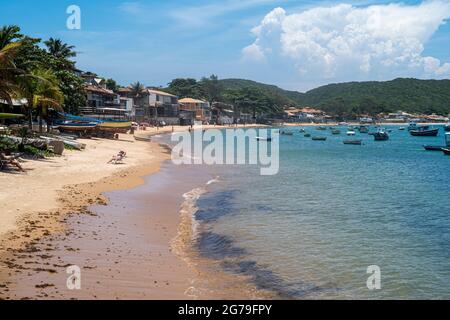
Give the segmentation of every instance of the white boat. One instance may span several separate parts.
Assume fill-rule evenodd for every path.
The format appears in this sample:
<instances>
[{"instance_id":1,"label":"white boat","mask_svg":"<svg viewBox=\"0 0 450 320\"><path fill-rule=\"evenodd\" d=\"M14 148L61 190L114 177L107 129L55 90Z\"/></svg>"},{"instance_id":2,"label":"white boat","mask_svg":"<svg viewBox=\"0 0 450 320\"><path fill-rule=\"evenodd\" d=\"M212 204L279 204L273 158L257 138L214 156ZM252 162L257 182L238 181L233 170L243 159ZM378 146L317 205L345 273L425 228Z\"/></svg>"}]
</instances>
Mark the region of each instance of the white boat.
<instances>
[{"instance_id":1,"label":"white boat","mask_svg":"<svg viewBox=\"0 0 450 320\"><path fill-rule=\"evenodd\" d=\"M341 122L340 121L339 126L348 126L348 123L346 122Z\"/></svg>"},{"instance_id":2,"label":"white boat","mask_svg":"<svg viewBox=\"0 0 450 320\"><path fill-rule=\"evenodd\" d=\"M416 122L410 122L408 127L408 131L418 130L418 126Z\"/></svg>"},{"instance_id":3,"label":"white boat","mask_svg":"<svg viewBox=\"0 0 450 320\"><path fill-rule=\"evenodd\" d=\"M347 133L348 136L355 136L356 134L356 132L351 130L348 130Z\"/></svg>"}]
</instances>

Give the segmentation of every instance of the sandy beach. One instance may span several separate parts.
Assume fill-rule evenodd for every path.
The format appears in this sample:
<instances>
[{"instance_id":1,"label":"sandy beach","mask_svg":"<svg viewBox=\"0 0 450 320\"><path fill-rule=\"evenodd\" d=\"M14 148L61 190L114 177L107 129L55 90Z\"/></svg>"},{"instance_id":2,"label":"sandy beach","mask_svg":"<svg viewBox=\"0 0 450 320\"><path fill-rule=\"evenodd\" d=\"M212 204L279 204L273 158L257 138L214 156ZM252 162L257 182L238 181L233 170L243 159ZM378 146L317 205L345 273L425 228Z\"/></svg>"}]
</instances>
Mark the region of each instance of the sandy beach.
<instances>
[{"instance_id":1,"label":"sandy beach","mask_svg":"<svg viewBox=\"0 0 450 320\"><path fill-rule=\"evenodd\" d=\"M155 142L135 141L132 135L120 135L119 140L85 139L79 141L86 143L86 151L65 151L64 156L35 161L27 160L23 165L27 173L21 174L12 171L0 173L0 183L3 187L0 196L3 206L0 216L0 299L165 299L228 298L241 296L232 294L233 286L221 292L194 292L192 285L194 279L207 278L204 273L200 278L198 270L189 267L186 259L173 252L173 244L181 227L180 208L183 204L183 194L191 190L199 177L178 175L177 190L164 190L165 180L151 175L158 172L165 160L170 159L170 149ZM127 197L120 196L120 190L129 190L145 184L159 188L148 205L143 203L138 209ZM83 271L83 287L87 290L69 291L66 285L67 275L66 268L77 264ZM187 130L186 127L168 127L158 129L152 128L135 134L145 137L168 132ZM120 150L127 151L127 156L121 165L106 164L109 159ZM231 275L223 275L222 280L230 280ZM256 292L256 288L246 288L246 292ZM152 209L150 215L143 207Z\"/></svg>"}]
</instances>

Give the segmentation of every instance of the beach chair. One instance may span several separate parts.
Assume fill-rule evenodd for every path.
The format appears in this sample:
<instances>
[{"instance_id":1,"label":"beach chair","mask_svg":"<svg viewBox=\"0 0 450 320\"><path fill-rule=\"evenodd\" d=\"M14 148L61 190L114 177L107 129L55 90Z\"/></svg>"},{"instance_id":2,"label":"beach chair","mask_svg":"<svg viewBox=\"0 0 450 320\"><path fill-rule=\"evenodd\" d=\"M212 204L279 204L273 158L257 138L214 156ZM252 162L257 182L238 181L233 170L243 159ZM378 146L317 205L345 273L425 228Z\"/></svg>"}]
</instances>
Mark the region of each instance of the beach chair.
<instances>
[{"instance_id":1,"label":"beach chair","mask_svg":"<svg viewBox=\"0 0 450 320\"><path fill-rule=\"evenodd\" d=\"M7 156L3 153L0 153L0 170L3 170L6 166L11 165L16 167L19 171L24 172L26 172L25 171L18 161L17 159L20 158L21 154L19 154L12 156Z\"/></svg>"}]
</instances>

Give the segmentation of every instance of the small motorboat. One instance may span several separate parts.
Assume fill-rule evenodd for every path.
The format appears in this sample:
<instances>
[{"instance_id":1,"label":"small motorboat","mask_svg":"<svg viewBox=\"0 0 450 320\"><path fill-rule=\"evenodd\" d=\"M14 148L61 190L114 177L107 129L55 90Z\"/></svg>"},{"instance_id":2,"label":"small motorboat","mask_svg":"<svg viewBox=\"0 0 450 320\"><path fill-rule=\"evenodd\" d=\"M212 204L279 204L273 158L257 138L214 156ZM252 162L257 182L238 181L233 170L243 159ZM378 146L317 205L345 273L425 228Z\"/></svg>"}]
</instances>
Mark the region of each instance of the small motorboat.
<instances>
[{"instance_id":1,"label":"small motorboat","mask_svg":"<svg viewBox=\"0 0 450 320\"><path fill-rule=\"evenodd\" d=\"M303 129L303 128L298 131L301 133L305 133L306 132L305 129Z\"/></svg>"},{"instance_id":2,"label":"small motorboat","mask_svg":"<svg viewBox=\"0 0 450 320\"><path fill-rule=\"evenodd\" d=\"M332 130L332 134L335 135L340 135L341 133L341 131L337 129L333 129L335 130Z\"/></svg>"},{"instance_id":3,"label":"small motorboat","mask_svg":"<svg viewBox=\"0 0 450 320\"><path fill-rule=\"evenodd\" d=\"M407 129L404 127L400 127L399 129L400 131L404 131Z\"/></svg>"},{"instance_id":4,"label":"small motorboat","mask_svg":"<svg viewBox=\"0 0 450 320\"><path fill-rule=\"evenodd\" d=\"M345 140L342 142L346 145L362 145L362 140Z\"/></svg>"},{"instance_id":5,"label":"small motorboat","mask_svg":"<svg viewBox=\"0 0 450 320\"><path fill-rule=\"evenodd\" d=\"M327 137L312 137L312 140L315 141L326 141L327 139Z\"/></svg>"},{"instance_id":6,"label":"small motorboat","mask_svg":"<svg viewBox=\"0 0 450 320\"><path fill-rule=\"evenodd\" d=\"M295 134L293 132L285 131L281 131L281 135L292 136Z\"/></svg>"},{"instance_id":7,"label":"small motorboat","mask_svg":"<svg viewBox=\"0 0 450 320\"><path fill-rule=\"evenodd\" d=\"M430 151L443 151L441 150L447 147L443 146L435 146L429 145L425 145L423 146L425 150Z\"/></svg>"},{"instance_id":8,"label":"small motorboat","mask_svg":"<svg viewBox=\"0 0 450 320\"><path fill-rule=\"evenodd\" d=\"M325 131L328 129L326 127L322 126L319 127L315 129L321 131Z\"/></svg>"},{"instance_id":9,"label":"small motorboat","mask_svg":"<svg viewBox=\"0 0 450 320\"><path fill-rule=\"evenodd\" d=\"M389 140L389 135L386 131L385 129L380 128L373 136L375 141L385 141Z\"/></svg>"},{"instance_id":10,"label":"small motorboat","mask_svg":"<svg viewBox=\"0 0 450 320\"><path fill-rule=\"evenodd\" d=\"M408 127L408 131L417 130L418 128L418 126L416 122L410 122Z\"/></svg>"},{"instance_id":11,"label":"small motorboat","mask_svg":"<svg viewBox=\"0 0 450 320\"><path fill-rule=\"evenodd\" d=\"M420 127L416 130L411 130L410 133L413 136L419 136L436 137L439 133L439 128L433 129L428 126L424 126Z\"/></svg>"},{"instance_id":12,"label":"small motorboat","mask_svg":"<svg viewBox=\"0 0 450 320\"><path fill-rule=\"evenodd\" d=\"M369 128L366 126L360 126L359 128L359 132L365 134L369 133Z\"/></svg>"},{"instance_id":13,"label":"small motorboat","mask_svg":"<svg viewBox=\"0 0 450 320\"><path fill-rule=\"evenodd\" d=\"M304 135L304 137L309 138L311 137L311 134L307 133Z\"/></svg>"},{"instance_id":14,"label":"small motorboat","mask_svg":"<svg viewBox=\"0 0 450 320\"><path fill-rule=\"evenodd\" d=\"M257 142L258 141L262 141L271 142L272 140L272 138L266 138L260 137L256 137Z\"/></svg>"},{"instance_id":15,"label":"small motorboat","mask_svg":"<svg viewBox=\"0 0 450 320\"><path fill-rule=\"evenodd\" d=\"M450 124L448 124L444 126L444 130L447 132L450 132Z\"/></svg>"},{"instance_id":16,"label":"small motorboat","mask_svg":"<svg viewBox=\"0 0 450 320\"><path fill-rule=\"evenodd\" d=\"M444 148L442 150L444 154L450 156L450 149Z\"/></svg>"},{"instance_id":17,"label":"small motorboat","mask_svg":"<svg viewBox=\"0 0 450 320\"><path fill-rule=\"evenodd\" d=\"M355 136L356 134L356 132L352 130L348 130L347 132L347 136Z\"/></svg>"}]
</instances>

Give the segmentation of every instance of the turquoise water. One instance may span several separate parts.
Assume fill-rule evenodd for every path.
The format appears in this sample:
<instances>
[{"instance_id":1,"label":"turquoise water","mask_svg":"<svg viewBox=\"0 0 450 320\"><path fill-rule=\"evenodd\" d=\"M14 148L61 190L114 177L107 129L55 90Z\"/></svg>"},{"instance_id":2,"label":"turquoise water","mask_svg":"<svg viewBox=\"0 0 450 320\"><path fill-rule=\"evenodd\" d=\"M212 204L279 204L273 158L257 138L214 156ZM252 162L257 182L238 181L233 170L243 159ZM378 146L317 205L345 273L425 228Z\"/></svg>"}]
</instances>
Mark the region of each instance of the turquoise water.
<instances>
[{"instance_id":1,"label":"turquoise water","mask_svg":"<svg viewBox=\"0 0 450 320\"><path fill-rule=\"evenodd\" d=\"M283 298L332 299L370 299L374 298L391 299L450 299L450 157L440 152L428 152L421 148L423 144L443 145L443 129L437 138L411 137L407 131L399 131L397 127L387 127L393 130L390 141L374 142L372 136L357 133L356 139L364 139L364 146L343 145L342 141L348 138L343 127L341 136L333 136L330 131L317 131L312 128L305 129L315 135L325 135L329 138L326 142L313 141L299 133L299 128L291 128L295 136L280 136L280 173L274 176L261 176L256 166L210 167L211 174L219 176L219 182L209 185L208 192L198 200L199 211L195 215L201 226L196 245L204 257L220 261L221 267L230 272L248 275L258 287L273 291ZM372 265L378 265L381 270L381 290L368 290L366 269Z\"/></svg>"}]
</instances>

